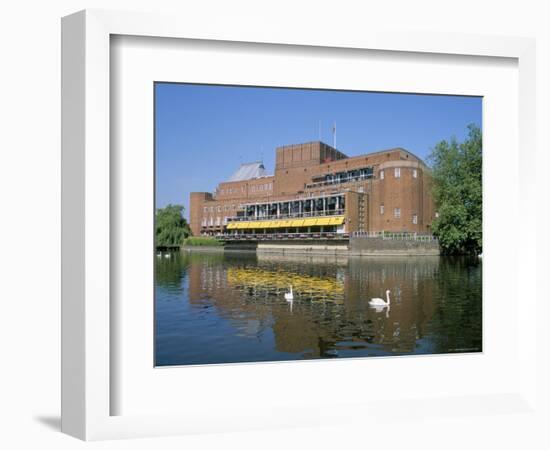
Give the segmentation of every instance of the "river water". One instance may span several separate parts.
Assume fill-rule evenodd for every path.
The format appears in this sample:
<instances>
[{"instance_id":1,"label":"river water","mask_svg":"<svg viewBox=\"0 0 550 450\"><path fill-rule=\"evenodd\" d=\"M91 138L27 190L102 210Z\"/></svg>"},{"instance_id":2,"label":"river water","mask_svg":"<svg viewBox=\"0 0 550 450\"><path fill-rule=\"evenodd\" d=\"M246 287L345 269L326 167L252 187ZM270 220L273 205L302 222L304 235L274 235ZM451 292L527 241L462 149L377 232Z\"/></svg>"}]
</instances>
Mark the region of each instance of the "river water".
<instances>
[{"instance_id":1,"label":"river water","mask_svg":"<svg viewBox=\"0 0 550 450\"><path fill-rule=\"evenodd\" d=\"M472 352L480 352L482 348L482 288L481 261L477 258L455 257L342 257L265 255L252 253L184 251L157 258L155 296L155 360L157 366L245 362ZM390 292L390 307L377 308L369 307L368 300L374 297L386 298L388 288ZM283 295L290 290L291 285L294 297L291 303Z\"/></svg>"}]
</instances>

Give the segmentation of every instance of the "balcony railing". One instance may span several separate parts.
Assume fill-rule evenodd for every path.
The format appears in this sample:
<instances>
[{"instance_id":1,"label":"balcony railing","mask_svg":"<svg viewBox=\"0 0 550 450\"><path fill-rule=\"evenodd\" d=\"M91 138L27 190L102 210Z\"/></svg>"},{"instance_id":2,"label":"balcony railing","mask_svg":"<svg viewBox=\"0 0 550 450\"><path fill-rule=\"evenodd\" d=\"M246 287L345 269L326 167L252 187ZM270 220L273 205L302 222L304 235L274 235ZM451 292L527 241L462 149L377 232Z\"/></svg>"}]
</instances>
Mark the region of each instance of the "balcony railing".
<instances>
[{"instance_id":1,"label":"balcony railing","mask_svg":"<svg viewBox=\"0 0 550 450\"><path fill-rule=\"evenodd\" d=\"M339 184L357 182L362 181L368 179L374 178L373 174L366 174L364 175L354 176L350 176L341 178L337 178L330 180L325 180L317 182L306 184L306 189L312 189L320 187L335 185Z\"/></svg>"},{"instance_id":2,"label":"balcony railing","mask_svg":"<svg viewBox=\"0 0 550 450\"><path fill-rule=\"evenodd\" d=\"M385 240L407 240L412 241L431 242L435 242L439 240L433 235L428 233L402 232L376 231L356 231L351 233L351 237L356 238L381 238Z\"/></svg>"},{"instance_id":3,"label":"balcony railing","mask_svg":"<svg viewBox=\"0 0 550 450\"><path fill-rule=\"evenodd\" d=\"M317 240L321 239L336 240L349 240L349 233L323 232L313 232L311 233L238 233L240 234L232 233L223 233L215 236L216 239L224 241L258 241L291 240Z\"/></svg>"},{"instance_id":4,"label":"balcony railing","mask_svg":"<svg viewBox=\"0 0 550 450\"><path fill-rule=\"evenodd\" d=\"M320 217L332 216L339 215L344 215L345 211L344 209L333 209L335 210L315 211L296 213L290 213L275 215L258 215L257 217L251 216L237 216L228 218L228 223L232 221L254 221L279 220L299 218Z\"/></svg>"}]
</instances>

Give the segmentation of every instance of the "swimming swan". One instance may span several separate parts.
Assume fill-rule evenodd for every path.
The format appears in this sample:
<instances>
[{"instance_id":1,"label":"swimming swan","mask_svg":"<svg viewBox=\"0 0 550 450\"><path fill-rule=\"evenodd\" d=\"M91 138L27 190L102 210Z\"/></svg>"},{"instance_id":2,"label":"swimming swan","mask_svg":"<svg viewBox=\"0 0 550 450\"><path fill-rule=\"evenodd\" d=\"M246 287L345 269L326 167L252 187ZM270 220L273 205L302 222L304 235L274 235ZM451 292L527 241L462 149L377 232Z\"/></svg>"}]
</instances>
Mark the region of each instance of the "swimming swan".
<instances>
[{"instance_id":1,"label":"swimming swan","mask_svg":"<svg viewBox=\"0 0 550 450\"><path fill-rule=\"evenodd\" d=\"M290 285L290 292L284 294L284 298L288 301L292 301L294 299L293 294L292 285Z\"/></svg>"},{"instance_id":2,"label":"swimming swan","mask_svg":"<svg viewBox=\"0 0 550 450\"><path fill-rule=\"evenodd\" d=\"M388 290L387 289L386 294L387 301L382 300L384 299L378 298L373 298L369 301L369 305L372 306L390 306L390 300L389 293L390 295L390 290Z\"/></svg>"}]
</instances>

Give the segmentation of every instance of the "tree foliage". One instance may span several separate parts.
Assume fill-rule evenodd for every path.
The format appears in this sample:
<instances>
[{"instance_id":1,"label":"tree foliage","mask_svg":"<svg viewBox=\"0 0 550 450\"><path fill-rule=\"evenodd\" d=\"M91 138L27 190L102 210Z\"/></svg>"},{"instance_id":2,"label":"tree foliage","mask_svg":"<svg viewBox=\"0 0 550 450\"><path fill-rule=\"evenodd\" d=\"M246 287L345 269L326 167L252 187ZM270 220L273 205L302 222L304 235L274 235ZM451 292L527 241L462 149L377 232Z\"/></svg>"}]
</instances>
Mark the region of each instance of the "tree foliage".
<instances>
[{"instance_id":1,"label":"tree foliage","mask_svg":"<svg viewBox=\"0 0 550 450\"><path fill-rule=\"evenodd\" d=\"M188 237L191 233L189 226L186 220L183 216L184 207L180 205L173 205L169 204L164 208L157 209L156 214L155 231L156 247L169 247L180 246L183 244L183 240Z\"/></svg>"},{"instance_id":2,"label":"tree foliage","mask_svg":"<svg viewBox=\"0 0 550 450\"><path fill-rule=\"evenodd\" d=\"M461 144L455 139L439 142L432 151L428 160L432 168L433 185L432 190L438 216L434 221L432 227L433 232L438 238L443 251L447 254L478 253L482 252L482 136L481 131L476 125L470 125L468 137Z\"/></svg>"}]
</instances>

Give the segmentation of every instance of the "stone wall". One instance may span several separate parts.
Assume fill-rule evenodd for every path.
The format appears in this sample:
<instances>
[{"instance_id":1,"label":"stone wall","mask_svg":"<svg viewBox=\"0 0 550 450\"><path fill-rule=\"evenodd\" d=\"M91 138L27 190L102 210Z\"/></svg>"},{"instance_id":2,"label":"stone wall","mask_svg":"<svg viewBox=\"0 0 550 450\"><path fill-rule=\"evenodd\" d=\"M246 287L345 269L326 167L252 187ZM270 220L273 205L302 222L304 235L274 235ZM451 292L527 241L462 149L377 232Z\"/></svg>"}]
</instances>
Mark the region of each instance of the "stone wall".
<instances>
[{"instance_id":1,"label":"stone wall","mask_svg":"<svg viewBox=\"0 0 550 450\"><path fill-rule=\"evenodd\" d=\"M413 256L428 255L440 255L439 245L437 241L425 242L409 240L404 240L375 238L351 237L349 246L350 250L350 255L366 256L401 255L409 255Z\"/></svg>"},{"instance_id":2,"label":"stone wall","mask_svg":"<svg viewBox=\"0 0 550 450\"><path fill-rule=\"evenodd\" d=\"M270 243L259 243L256 251L259 253L290 254L296 254L319 255L325 256L334 255L349 255L348 245L342 243L338 244L328 243L317 243L319 244L304 242L302 243L276 243L278 244Z\"/></svg>"}]
</instances>

